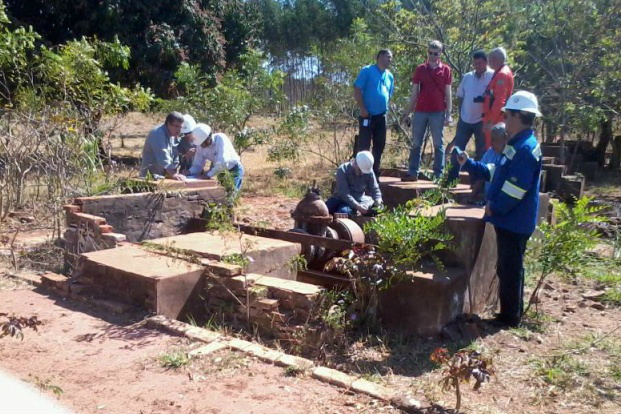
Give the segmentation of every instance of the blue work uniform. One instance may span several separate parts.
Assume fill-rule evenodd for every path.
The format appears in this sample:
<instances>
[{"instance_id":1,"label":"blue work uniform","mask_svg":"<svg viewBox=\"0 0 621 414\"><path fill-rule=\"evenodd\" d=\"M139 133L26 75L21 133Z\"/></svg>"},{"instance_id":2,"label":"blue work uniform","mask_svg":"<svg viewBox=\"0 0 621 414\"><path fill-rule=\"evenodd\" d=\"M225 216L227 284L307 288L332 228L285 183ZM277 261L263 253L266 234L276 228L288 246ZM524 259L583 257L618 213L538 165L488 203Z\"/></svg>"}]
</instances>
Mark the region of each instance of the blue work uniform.
<instances>
[{"instance_id":1,"label":"blue work uniform","mask_svg":"<svg viewBox=\"0 0 621 414\"><path fill-rule=\"evenodd\" d=\"M486 164L468 159L463 168L476 178L484 179L491 182L486 194L492 216L485 215L484 219L494 225L496 230L498 255L497 272L499 279L499 293L501 309L499 319L510 325L518 325L523 312L523 293L524 275L523 260L527 242L536 227L538 212L541 165L541 148L531 128L520 132L511 138L503 151L503 156L497 164Z\"/></svg>"}]
</instances>

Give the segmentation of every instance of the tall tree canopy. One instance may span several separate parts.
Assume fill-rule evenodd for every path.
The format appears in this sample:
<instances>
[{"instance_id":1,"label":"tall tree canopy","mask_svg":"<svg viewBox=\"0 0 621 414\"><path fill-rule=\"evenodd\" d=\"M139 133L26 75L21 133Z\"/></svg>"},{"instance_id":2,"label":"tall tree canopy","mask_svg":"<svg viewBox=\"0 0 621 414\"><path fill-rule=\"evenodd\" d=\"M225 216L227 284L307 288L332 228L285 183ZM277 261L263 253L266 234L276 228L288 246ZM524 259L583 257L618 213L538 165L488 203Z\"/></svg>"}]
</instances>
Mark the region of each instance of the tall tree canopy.
<instances>
[{"instance_id":1,"label":"tall tree canopy","mask_svg":"<svg viewBox=\"0 0 621 414\"><path fill-rule=\"evenodd\" d=\"M138 81L153 88L162 95L167 93L173 79L173 74L181 62L190 62L198 65L207 74L213 76L225 68L228 62L233 63L254 44L258 17L252 4L241 0L83 0L78 2L70 0L6 0L7 11L11 19L19 25L32 26L45 43L54 45L85 36L110 41L116 37L131 49L131 62L129 71L112 71L111 76L116 80L130 82Z\"/></svg>"}]
</instances>

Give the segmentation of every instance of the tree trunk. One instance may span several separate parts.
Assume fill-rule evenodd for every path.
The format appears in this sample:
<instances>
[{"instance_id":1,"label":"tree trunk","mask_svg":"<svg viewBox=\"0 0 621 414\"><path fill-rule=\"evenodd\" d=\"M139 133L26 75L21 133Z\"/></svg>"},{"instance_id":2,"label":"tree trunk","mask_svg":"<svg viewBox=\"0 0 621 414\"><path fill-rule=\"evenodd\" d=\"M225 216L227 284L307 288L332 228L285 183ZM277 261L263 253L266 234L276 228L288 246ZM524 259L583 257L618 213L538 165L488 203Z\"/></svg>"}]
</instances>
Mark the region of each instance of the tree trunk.
<instances>
[{"instance_id":1,"label":"tree trunk","mask_svg":"<svg viewBox=\"0 0 621 414\"><path fill-rule=\"evenodd\" d=\"M606 156L606 152L607 148L613 137L612 124L612 120L609 118L605 118L600 121L601 130L598 143L595 150L596 160L601 168L605 165Z\"/></svg>"},{"instance_id":2,"label":"tree trunk","mask_svg":"<svg viewBox=\"0 0 621 414\"><path fill-rule=\"evenodd\" d=\"M621 166L621 135L617 135L614 139L612 147L613 150L610 165L611 169L615 170L619 170Z\"/></svg>"}]
</instances>

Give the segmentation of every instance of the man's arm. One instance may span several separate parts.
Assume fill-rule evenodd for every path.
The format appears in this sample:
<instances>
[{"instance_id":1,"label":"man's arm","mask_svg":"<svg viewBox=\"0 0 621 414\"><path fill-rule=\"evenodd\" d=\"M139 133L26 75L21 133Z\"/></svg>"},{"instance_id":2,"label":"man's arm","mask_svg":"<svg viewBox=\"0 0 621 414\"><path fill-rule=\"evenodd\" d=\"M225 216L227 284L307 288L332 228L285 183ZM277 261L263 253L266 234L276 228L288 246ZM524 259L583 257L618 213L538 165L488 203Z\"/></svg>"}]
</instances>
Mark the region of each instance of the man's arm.
<instances>
[{"instance_id":1,"label":"man's arm","mask_svg":"<svg viewBox=\"0 0 621 414\"><path fill-rule=\"evenodd\" d=\"M453 121L452 118L452 94L451 85L446 85L445 88L446 103L445 120L445 124L451 123Z\"/></svg>"},{"instance_id":2,"label":"man's arm","mask_svg":"<svg viewBox=\"0 0 621 414\"><path fill-rule=\"evenodd\" d=\"M492 181L493 175L495 168L495 164L485 164L481 162L468 158L462 163L463 158L463 153L462 156L458 157L458 161L462 166L462 170L468 172L473 179L475 180Z\"/></svg>"},{"instance_id":3,"label":"man's arm","mask_svg":"<svg viewBox=\"0 0 621 414\"><path fill-rule=\"evenodd\" d=\"M526 194L531 188L534 182L534 176L537 166L537 162L534 156L525 147L515 154L509 167L507 178L502 185L501 190L494 199L489 200L489 205L492 215L506 215L520 203Z\"/></svg>"},{"instance_id":4,"label":"man's arm","mask_svg":"<svg viewBox=\"0 0 621 414\"><path fill-rule=\"evenodd\" d=\"M360 210L361 206L355 198L351 195L345 172L340 168L338 168L336 176L336 193L339 199L348 204L351 208L355 210Z\"/></svg>"},{"instance_id":5,"label":"man's arm","mask_svg":"<svg viewBox=\"0 0 621 414\"><path fill-rule=\"evenodd\" d=\"M214 141L213 145L215 146L214 153L215 151L215 158L212 162L210 169L207 174L207 178L212 178L222 171L226 169L226 163L224 157L224 142L221 136L214 136Z\"/></svg>"},{"instance_id":6,"label":"man's arm","mask_svg":"<svg viewBox=\"0 0 621 414\"><path fill-rule=\"evenodd\" d=\"M168 138L165 134L161 133L152 132L147 139L154 155L157 165L160 165L164 169L167 176L172 177L177 174L177 168L178 164L175 163L174 156L169 148Z\"/></svg>"},{"instance_id":7,"label":"man's arm","mask_svg":"<svg viewBox=\"0 0 621 414\"><path fill-rule=\"evenodd\" d=\"M498 79L494 86L493 93L494 98L491 107L489 111L490 117L486 120L489 122L494 122L500 115L502 111L501 110L505 105L508 95L508 91L511 86L510 84L510 80L506 74L500 71L497 75Z\"/></svg>"},{"instance_id":8,"label":"man's arm","mask_svg":"<svg viewBox=\"0 0 621 414\"><path fill-rule=\"evenodd\" d=\"M374 173L373 173L369 180L368 184L367 185L367 190L372 198L376 204L383 204L381 191L379 187L377 179Z\"/></svg>"},{"instance_id":9,"label":"man's arm","mask_svg":"<svg viewBox=\"0 0 621 414\"><path fill-rule=\"evenodd\" d=\"M364 104L363 99L362 93L361 89L357 86L355 86L354 89L354 97L359 108L361 117L366 119L369 115L369 114Z\"/></svg>"},{"instance_id":10,"label":"man's arm","mask_svg":"<svg viewBox=\"0 0 621 414\"><path fill-rule=\"evenodd\" d=\"M404 112L401 122L404 122L411 112L413 112L416 106L417 101L419 93L420 87L419 83L414 83L412 86L410 99L407 107Z\"/></svg>"},{"instance_id":11,"label":"man's arm","mask_svg":"<svg viewBox=\"0 0 621 414\"><path fill-rule=\"evenodd\" d=\"M199 147L196 148L196 153L193 160L192 165L189 170L189 174L192 175L197 175L201 173L205 165L206 160L204 154L203 148Z\"/></svg>"}]
</instances>

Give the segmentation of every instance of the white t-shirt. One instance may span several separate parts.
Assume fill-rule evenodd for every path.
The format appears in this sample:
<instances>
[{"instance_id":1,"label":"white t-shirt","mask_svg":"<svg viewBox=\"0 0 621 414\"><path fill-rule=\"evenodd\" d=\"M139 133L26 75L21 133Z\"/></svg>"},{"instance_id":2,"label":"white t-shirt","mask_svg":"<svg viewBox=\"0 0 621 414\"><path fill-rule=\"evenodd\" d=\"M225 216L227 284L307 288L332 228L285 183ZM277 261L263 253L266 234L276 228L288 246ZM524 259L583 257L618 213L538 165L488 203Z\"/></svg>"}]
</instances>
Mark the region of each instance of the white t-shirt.
<instances>
[{"instance_id":1,"label":"white t-shirt","mask_svg":"<svg viewBox=\"0 0 621 414\"><path fill-rule=\"evenodd\" d=\"M482 121L483 103L476 103L472 100L478 96L483 96L484 93L493 76L494 71L489 68L479 77L476 76L474 71L468 72L462 79L458 87L456 95L462 99L460 117L462 121L470 124L474 124Z\"/></svg>"}]
</instances>

